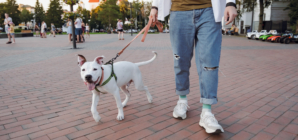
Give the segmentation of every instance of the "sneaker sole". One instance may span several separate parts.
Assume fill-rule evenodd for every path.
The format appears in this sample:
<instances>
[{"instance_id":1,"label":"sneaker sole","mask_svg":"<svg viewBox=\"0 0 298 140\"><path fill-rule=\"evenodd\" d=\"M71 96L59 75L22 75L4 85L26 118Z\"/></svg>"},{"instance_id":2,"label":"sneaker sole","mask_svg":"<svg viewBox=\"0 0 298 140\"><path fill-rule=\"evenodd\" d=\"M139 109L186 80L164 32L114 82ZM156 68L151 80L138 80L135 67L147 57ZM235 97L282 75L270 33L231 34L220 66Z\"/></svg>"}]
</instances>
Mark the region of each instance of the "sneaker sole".
<instances>
[{"instance_id":1,"label":"sneaker sole","mask_svg":"<svg viewBox=\"0 0 298 140\"><path fill-rule=\"evenodd\" d=\"M179 118L179 117L183 119L183 120L186 119L187 116L186 113L182 116L179 116L174 113L176 112L173 112L173 117L175 118Z\"/></svg>"},{"instance_id":2,"label":"sneaker sole","mask_svg":"<svg viewBox=\"0 0 298 140\"><path fill-rule=\"evenodd\" d=\"M220 129L213 130L205 127L204 124L203 125L200 121L199 124L199 125L205 129L206 133L211 134L217 134L225 132L224 131L222 128Z\"/></svg>"}]
</instances>

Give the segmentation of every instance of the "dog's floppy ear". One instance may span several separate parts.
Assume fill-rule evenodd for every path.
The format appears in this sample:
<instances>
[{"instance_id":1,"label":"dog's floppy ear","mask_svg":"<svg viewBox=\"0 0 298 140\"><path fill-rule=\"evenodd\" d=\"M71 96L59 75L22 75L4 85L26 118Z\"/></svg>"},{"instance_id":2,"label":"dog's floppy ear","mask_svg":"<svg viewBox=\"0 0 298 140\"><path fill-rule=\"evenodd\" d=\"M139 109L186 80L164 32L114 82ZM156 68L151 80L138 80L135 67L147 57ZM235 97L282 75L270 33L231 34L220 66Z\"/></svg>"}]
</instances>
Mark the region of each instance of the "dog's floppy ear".
<instances>
[{"instance_id":1,"label":"dog's floppy ear","mask_svg":"<svg viewBox=\"0 0 298 140\"><path fill-rule=\"evenodd\" d=\"M103 60L104 56L98 56L100 57L96 57L94 61L98 63L99 65L103 65Z\"/></svg>"},{"instance_id":2,"label":"dog's floppy ear","mask_svg":"<svg viewBox=\"0 0 298 140\"><path fill-rule=\"evenodd\" d=\"M86 58L82 55L78 54L78 64L80 67L86 62Z\"/></svg>"}]
</instances>

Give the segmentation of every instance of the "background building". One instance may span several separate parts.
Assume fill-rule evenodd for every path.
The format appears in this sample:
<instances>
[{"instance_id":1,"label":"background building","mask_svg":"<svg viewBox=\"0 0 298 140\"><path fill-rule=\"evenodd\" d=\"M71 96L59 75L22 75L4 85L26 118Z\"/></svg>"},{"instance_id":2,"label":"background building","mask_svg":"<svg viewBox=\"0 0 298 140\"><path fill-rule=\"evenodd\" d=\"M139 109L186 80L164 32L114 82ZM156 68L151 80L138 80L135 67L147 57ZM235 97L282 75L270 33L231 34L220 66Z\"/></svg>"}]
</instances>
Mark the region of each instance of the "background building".
<instances>
[{"instance_id":1,"label":"background building","mask_svg":"<svg viewBox=\"0 0 298 140\"><path fill-rule=\"evenodd\" d=\"M34 13L34 8L36 8L29 5L19 4L19 6L18 10L22 11L24 9L28 10L30 13Z\"/></svg>"},{"instance_id":2,"label":"background building","mask_svg":"<svg viewBox=\"0 0 298 140\"><path fill-rule=\"evenodd\" d=\"M290 26L290 25L286 22L290 20L288 15L289 11L289 10L284 11L285 7L289 4L289 0L273 0L270 6L266 8L264 8L263 25L262 29L271 30L276 30L279 32L284 32L285 30L289 30ZM259 7L259 3L256 4L258 5L254 7L254 11L252 12L246 12L242 13L242 16L239 21L236 21L236 25L239 29L239 33L245 33L248 31L247 30L251 28L252 20L253 18L253 25L252 30L256 30L258 29L259 19L260 8ZM242 5L241 4L240 9L242 9Z\"/></svg>"}]
</instances>

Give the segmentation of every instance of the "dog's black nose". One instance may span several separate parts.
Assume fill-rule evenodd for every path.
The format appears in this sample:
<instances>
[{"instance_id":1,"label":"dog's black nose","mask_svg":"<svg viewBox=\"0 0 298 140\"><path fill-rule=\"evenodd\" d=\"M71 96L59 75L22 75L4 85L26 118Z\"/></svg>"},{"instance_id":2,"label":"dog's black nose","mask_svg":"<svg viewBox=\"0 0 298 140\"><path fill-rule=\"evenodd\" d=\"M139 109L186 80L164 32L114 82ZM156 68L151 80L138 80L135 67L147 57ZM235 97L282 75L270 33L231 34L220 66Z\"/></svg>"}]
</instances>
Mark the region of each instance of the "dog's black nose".
<instances>
[{"instance_id":1,"label":"dog's black nose","mask_svg":"<svg viewBox=\"0 0 298 140\"><path fill-rule=\"evenodd\" d=\"M87 75L86 74L85 79L88 81L92 80L92 75Z\"/></svg>"}]
</instances>

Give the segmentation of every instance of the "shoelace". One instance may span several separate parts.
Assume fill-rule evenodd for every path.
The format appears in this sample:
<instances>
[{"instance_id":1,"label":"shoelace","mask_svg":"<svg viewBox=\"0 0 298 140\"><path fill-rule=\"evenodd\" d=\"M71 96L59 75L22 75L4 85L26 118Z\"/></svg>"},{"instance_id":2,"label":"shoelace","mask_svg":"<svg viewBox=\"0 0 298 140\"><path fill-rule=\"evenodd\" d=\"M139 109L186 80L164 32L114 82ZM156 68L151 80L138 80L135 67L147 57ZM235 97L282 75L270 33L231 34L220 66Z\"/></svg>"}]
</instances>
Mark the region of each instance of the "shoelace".
<instances>
[{"instance_id":1,"label":"shoelace","mask_svg":"<svg viewBox=\"0 0 298 140\"><path fill-rule=\"evenodd\" d=\"M190 108L187 104L183 102L179 102L178 105L178 110L180 110L184 107L182 106L183 104L185 108L186 106L186 110L188 110Z\"/></svg>"},{"instance_id":2,"label":"shoelace","mask_svg":"<svg viewBox=\"0 0 298 140\"><path fill-rule=\"evenodd\" d=\"M212 114L208 115L204 115L203 122L210 124L208 123L214 123L218 124L218 122L215 118L213 114L211 115Z\"/></svg>"}]
</instances>

